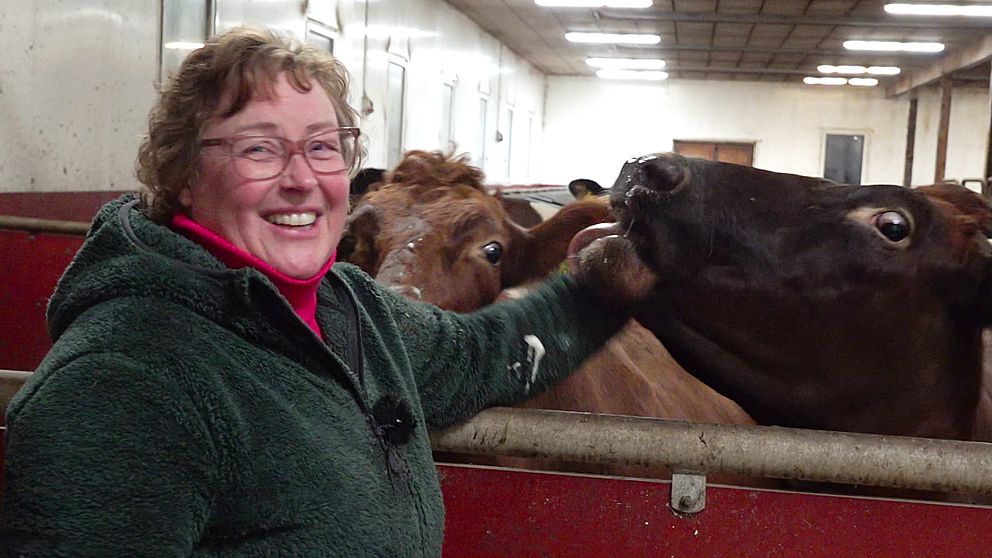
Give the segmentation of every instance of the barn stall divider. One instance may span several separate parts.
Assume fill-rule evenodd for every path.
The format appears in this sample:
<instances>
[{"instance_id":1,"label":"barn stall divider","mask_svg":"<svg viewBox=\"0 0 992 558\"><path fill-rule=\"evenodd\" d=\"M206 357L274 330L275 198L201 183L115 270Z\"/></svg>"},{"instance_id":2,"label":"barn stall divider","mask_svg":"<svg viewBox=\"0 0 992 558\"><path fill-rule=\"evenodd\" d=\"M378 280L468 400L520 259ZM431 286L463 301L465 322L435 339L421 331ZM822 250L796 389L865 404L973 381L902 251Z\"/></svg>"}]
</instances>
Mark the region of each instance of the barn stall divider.
<instances>
[{"instance_id":1,"label":"barn stall divider","mask_svg":"<svg viewBox=\"0 0 992 558\"><path fill-rule=\"evenodd\" d=\"M643 480L444 464L438 466L447 511L445 557L550 556L599 557L606 556L987 556L987 533L992 531L992 507L706 485L705 473L734 473L754 476L939 491L975 495L992 495L992 444L776 428L715 425L641 418L496 408L431 436L435 450L452 453L531 457L595 464L636 464L671 468L677 472L671 481ZM48 349L43 311L55 282L81 242L86 224L0 218L0 285L4 285L0 368L33 369ZM4 369L0 373L0 404L5 406L30 373Z\"/></svg>"}]
</instances>

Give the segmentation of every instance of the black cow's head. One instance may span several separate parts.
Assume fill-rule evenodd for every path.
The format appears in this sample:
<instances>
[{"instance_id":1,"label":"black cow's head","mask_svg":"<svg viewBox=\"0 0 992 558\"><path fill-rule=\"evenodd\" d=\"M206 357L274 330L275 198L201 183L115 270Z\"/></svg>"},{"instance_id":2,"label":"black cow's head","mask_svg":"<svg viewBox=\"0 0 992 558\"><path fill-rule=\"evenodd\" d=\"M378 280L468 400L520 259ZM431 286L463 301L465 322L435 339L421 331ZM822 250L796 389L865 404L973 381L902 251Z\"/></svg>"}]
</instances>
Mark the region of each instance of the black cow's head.
<instances>
[{"instance_id":1,"label":"black cow's head","mask_svg":"<svg viewBox=\"0 0 992 558\"><path fill-rule=\"evenodd\" d=\"M736 401L760 422L803 427L968 439L980 385L981 329L989 320L992 249L982 233L992 214L984 201L967 208L977 197L961 189L941 198L897 186L849 186L818 179L662 154L631 159L624 166L612 190L611 202L621 230L660 278L649 305L638 315L685 367Z\"/></svg>"}]
</instances>

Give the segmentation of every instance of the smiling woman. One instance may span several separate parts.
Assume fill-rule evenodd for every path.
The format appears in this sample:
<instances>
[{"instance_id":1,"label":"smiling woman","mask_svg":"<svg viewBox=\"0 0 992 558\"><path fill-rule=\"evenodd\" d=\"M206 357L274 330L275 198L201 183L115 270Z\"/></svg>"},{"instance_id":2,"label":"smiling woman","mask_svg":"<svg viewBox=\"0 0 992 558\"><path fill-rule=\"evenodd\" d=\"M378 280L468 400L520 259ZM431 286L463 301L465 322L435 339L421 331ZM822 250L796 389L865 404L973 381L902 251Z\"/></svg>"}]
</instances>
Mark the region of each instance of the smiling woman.
<instances>
[{"instance_id":1,"label":"smiling woman","mask_svg":"<svg viewBox=\"0 0 992 558\"><path fill-rule=\"evenodd\" d=\"M279 74L270 95L250 100L239 113L227 118L213 116L204 127L200 167L194 183L180 193L180 202L193 220L227 239L236 247L260 258L281 272L298 279L306 279L318 273L331 256L339 240L348 206L349 181L346 172L353 161L356 128L339 129L333 105L322 89L297 90L283 74ZM227 107L223 106L217 112L222 115Z\"/></svg>"},{"instance_id":2,"label":"smiling woman","mask_svg":"<svg viewBox=\"0 0 992 558\"><path fill-rule=\"evenodd\" d=\"M239 28L213 38L186 58L152 110L148 134L139 151L139 178L146 187L142 199L126 196L103 207L49 302L47 320L55 346L7 410L6 483L0 528L5 551L13 556L158 555L293 556L440 556L443 521L442 502L427 431L466 418L488 405L519 402L564 378L628 319L627 305L605 300L575 276L555 277L531 296L472 314L456 314L401 298L349 264L334 265L349 203L349 174L361 161L355 113L347 104L347 73L333 57L264 30ZM501 253L491 246L484 252L489 266L500 265Z\"/></svg>"}]
</instances>

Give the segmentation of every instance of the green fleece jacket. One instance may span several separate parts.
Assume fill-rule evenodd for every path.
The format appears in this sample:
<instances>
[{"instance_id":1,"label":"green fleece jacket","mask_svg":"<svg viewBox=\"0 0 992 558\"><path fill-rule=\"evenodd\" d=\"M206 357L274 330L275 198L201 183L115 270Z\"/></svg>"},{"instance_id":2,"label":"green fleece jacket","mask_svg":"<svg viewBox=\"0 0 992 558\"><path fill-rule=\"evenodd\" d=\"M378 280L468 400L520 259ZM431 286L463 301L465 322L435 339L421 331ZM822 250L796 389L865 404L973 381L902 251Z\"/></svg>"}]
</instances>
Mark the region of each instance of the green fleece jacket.
<instances>
[{"instance_id":1,"label":"green fleece jacket","mask_svg":"<svg viewBox=\"0 0 992 558\"><path fill-rule=\"evenodd\" d=\"M10 556L281 556L404 557L441 555L443 506L426 430L467 418L488 405L518 403L564 377L620 327L624 319L568 278L551 279L532 296L463 316L394 295L351 265L336 264L319 287L317 318L326 342L309 329L267 278L254 269L228 270L202 247L145 217L127 196L104 207L50 301L48 317L54 347L7 410L6 481L0 530L3 551ZM414 430L407 441L392 437L373 407L386 400L408 405Z\"/></svg>"}]
</instances>

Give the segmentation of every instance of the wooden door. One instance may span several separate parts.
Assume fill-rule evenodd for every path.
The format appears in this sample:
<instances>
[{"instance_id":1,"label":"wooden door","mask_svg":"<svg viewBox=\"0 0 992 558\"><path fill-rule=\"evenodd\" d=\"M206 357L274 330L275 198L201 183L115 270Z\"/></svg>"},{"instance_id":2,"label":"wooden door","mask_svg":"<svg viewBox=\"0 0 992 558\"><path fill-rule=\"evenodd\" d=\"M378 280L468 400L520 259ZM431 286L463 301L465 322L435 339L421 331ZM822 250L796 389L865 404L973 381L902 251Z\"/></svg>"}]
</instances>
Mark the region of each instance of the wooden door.
<instances>
[{"instance_id":1,"label":"wooden door","mask_svg":"<svg viewBox=\"0 0 992 558\"><path fill-rule=\"evenodd\" d=\"M753 166L753 157L754 143L724 142L709 142L674 140L674 148L675 152L687 157L699 158L730 163L747 166Z\"/></svg>"}]
</instances>

